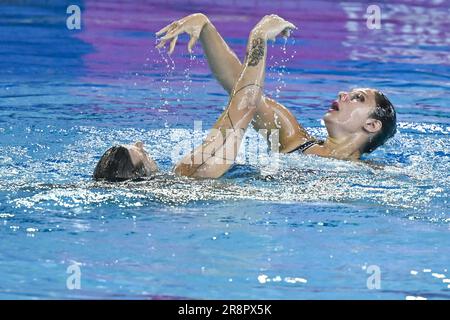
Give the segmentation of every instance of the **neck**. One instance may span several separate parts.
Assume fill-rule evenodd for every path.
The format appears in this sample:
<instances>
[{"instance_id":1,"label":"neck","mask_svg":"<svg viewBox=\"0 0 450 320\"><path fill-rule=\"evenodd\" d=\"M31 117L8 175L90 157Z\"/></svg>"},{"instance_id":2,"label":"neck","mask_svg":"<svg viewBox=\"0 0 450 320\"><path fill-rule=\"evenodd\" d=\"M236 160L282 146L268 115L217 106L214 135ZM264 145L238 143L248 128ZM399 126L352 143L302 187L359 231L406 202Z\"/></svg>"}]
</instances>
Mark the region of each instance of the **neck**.
<instances>
[{"instance_id":1,"label":"neck","mask_svg":"<svg viewBox=\"0 0 450 320\"><path fill-rule=\"evenodd\" d=\"M360 158L361 154L360 149L366 138L360 135L352 135L354 136L340 137L336 137L328 136L323 145L323 146L328 152L332 157L340 159L347 159L356 160Z\"/></svg>"}]
</instances>

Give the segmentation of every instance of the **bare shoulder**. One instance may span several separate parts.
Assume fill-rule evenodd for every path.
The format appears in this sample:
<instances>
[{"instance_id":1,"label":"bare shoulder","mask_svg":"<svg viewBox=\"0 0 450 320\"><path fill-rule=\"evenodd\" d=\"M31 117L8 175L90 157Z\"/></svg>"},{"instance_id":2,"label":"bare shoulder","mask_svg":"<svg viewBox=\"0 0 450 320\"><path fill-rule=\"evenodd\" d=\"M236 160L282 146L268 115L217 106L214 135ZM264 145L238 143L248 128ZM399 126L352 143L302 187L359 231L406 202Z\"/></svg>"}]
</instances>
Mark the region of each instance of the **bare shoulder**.
<instances>
[{"instance_id":1,"label":"bare shoulder","mask_svg":"<svg viewBox=\"0 0 450 320\"><path fill-rule=\"evenodd\" d=\"M276 127L280 128L279 138L280 140L280 153L288 153L294 150L307 141L312 139L312 137L306 130L298 121L289 109L282 104L273 99L269 97L264 97L264 102L268 107L267 109L274 112L274 119L276 123Z\"/></svg>"}]
</instances>

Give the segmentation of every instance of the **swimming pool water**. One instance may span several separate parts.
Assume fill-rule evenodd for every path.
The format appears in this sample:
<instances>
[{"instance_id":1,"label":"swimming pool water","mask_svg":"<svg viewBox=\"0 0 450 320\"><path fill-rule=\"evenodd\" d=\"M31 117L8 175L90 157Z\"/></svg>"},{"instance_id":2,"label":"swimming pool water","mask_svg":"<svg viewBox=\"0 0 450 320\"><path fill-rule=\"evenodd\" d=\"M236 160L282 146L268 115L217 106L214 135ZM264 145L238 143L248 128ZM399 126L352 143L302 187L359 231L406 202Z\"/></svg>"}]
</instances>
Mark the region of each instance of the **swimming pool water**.
<instances>
[{"instance_id":1,"label":"swimming pool water","mask_svg":"<svg viewBox=\"0 0 450 320\"><path fill-rule=\"evenodd\" d=\"M227 3L220 1L131 1L112 2L104 1L28 1L0 4L0 299L93 298L156 299L160 298L309 299L404 299L408 297L450 299L450 218L449 213L450 101L450 7L446 1L400 1L381 5L381 30L369 30L366 25L366 8L372 3L363 1L302 1ZM397 107L399 126L397 136L365 159L375 165L360 164L293 154L279 156L276 170L264 163L264 141L249 129L237 166L219 180L196 181L172 176L169 169L195 139L202 138L226 105L227 97L210 73L199 43L190 57L186 50L187 37L181 38L172 58L154 48L156 31L174 19L199 11L206 13L242 60L248 32L264 14L276 13L301 27L285 44L281 39L269 47L266 92L288 107L313 134L322 138L326 134L320 120L338 91L361 86L382 89ZM109 184L93 182L91 176L98 158L110 145L142 141L163 172L145 181ZM66 7L72 4L81 6L82 30L66 29ZM75 263L81 270L81 289L67 289L67 268ZM369 289L367 282L372 265L379 267L381 288ZM194 131L194 121L202 121L202 131Z\"/></svg>"}]
</instances>

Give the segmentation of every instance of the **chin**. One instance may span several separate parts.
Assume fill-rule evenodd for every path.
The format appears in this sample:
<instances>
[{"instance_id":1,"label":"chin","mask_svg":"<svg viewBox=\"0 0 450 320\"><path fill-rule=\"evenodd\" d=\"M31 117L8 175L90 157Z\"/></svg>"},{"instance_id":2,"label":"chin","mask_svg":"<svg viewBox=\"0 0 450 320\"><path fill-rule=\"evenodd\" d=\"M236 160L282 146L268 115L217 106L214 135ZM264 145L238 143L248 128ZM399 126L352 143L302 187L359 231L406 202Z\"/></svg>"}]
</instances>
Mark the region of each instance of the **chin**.
<instances>
[{"instance_id":1,"label":"chin","mask_svg":"<svg viewBox=\"0 0 450 320\"><path fill-rule=\"evenodd\" d=\"M335 134L341 130L339 130L340 124L331 114L328 113L324 115L322 119L329 135L333 136Z\"/></svg>"},{"instance_id":2,"label":"chin","mask_svg":"<svg viewBox=\"0 0 450 320\"><path fill-rule=\"evenodd\" d=\"M327 112L322 118L322 119L327 127L328 124L335 123L333 115L331 112Z\"/></svg>"}]
</instances>

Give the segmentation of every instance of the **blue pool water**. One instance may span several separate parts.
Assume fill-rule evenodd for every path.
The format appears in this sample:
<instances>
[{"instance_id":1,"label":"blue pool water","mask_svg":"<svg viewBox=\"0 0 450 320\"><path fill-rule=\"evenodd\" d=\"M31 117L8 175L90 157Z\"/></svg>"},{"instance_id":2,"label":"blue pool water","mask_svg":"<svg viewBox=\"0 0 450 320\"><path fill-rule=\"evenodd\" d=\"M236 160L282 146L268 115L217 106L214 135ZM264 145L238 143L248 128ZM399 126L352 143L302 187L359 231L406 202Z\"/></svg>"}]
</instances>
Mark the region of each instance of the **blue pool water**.
<instances>
[{"instance_id":1,"label":"blue pool water","mask_svg":"<svg viewBox=\"0 0 450 320\"><path fill-rule=\"evenodd\" d=\"M447 1L401 1L381 5L382 19L381 30L368 30L365 17L368 1L292 1L225 4L221 1L110 2L109 1L29 1L0 3L0 299L95 298L156 299L160 298L343 299L404 299L408 297L450 299L450 217L449 213L450 123L450 7ZM250 129L237 165L221 179L196 181L172 176L169 170L194 138L199 140L225 107L228 98L210 74L199 43L191 57L185 52L186 38L181 38L172 59L155 49L155 31L175 19L200 10L207 14L239 57L243 57L247 33L264 14L277 13L301 27L286 44L281 39L269 48L267 93L291 109L302 124L318 137L326 135L320 119L338 91L360 86L382 89L398 107L399 132L387 145L365 158L375 166L299 155L280 155L277 170L266 166L263 158L264 142ZM118 184L96 183L90 178L101 153L114 144L130 143L141 139L163 171L150 180ZM81 6L82 30L66 29L66 7L71 4ZM81 290L67 288L68 266L78 265L81 272ZM380 269L380 288L371 289L366 285L373 265ZM194 121L202 121L202 132L194 131Z\"/></svg>"}]
</instances>

